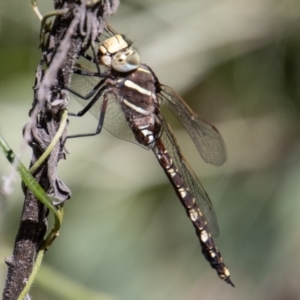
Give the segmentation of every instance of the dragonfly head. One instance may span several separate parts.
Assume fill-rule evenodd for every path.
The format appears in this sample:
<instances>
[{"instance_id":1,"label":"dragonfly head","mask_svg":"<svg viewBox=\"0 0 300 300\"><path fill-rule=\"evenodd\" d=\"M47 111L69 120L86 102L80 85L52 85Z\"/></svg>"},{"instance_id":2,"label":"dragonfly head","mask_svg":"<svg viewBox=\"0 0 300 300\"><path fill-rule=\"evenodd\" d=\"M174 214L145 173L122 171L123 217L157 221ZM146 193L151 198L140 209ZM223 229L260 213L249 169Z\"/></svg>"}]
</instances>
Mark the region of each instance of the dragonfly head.
<instances>
[{"instance_id":1,"label":"dragonfly head","mask_svg":"<svg viewBox=\"0 0 300 300\"><path fill-rule=\"evenodd\" d=\"M118 72L122 72L123 73L131 71L137 69L140 65L140 57L138 53L122 35L117 34L107 39L103 42L99 48L98 55L100 63L101 63L110 68Z\"/></svg>"}]
</instances>

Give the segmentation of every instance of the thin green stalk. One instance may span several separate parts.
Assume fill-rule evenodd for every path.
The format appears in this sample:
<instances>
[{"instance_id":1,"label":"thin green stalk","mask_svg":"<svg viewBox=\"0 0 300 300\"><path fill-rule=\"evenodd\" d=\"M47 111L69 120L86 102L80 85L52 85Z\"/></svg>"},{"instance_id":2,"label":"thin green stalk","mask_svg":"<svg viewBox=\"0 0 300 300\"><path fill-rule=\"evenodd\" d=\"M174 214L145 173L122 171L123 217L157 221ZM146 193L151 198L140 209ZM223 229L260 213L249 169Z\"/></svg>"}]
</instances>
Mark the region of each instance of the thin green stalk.
<instances>
[{"instance_id":1,"label":"thin green stalk","mask_svg":"<svg viewBox=\"0 0 300 300\"><path fill-rule=\"evenodd\" d=\"M31 5L33 10L41 22L40 41L40 45L43 49L44 41L44 37L46 34L46 33L50 31L51 25L51 21L48 23L46 23L47 19L54 16L66 14L68 11L68 9L63 9L51 11L46 14L47 15L42 16L37 5L37 3L35 0L31 0Z\"/></svg>"},{"instance_id":2,"label":"thin green stalk","mask_svg":"<svg viewBox=\"0 0 300 300\"><path fill-rule=\"evenodd\" d=\"M62 115L60 125L58 130L56 134L49 145L45 151L34 164L29 170L32 175L45 160L50 154L54 147L61 137L66 125L67 121L68 111L66 110L64 110Z\"/></svg>"},{"instance_id":3,"label":"thin green stalk","mask_svg":"<svg viewBox=\"0 0 300 300\"><path fill-rule=\"evenodd\" d=\"M38 271L41 265L44 256L45 250L44 248L43 250L39 250L35 262L34 267L27 282L19 296L17 300L23 300L29 291L32 285Z\"/></svg>"},{"instance_id":4,"label":"thin green stalk","mask_svg":"<svg viewBox=\"0 0 300 300\"><path fill-rule=\"evenodd\" d=\"M48 247L49 247L59 234L58 232L60 228L61 227L56 227L59 225L55 223L54 227L48 235L46 239L44 241L38 252L32 271L25 286L24 287L17 300L23 300L30 289L32 285L39 270L45 253ZM63 207L58 207L58 212L61 218L61 222L62 222L63 216Z\"/></svg>"},{"instance_id":5,"label":"thin green stalk","mask_svg":"<svg viewBox=\"0 0 300 300\"><path fill-rule=\"evenodd\" d=\"M52 203L51 200L41 186L37 183L35 179L30 172L26 168L18 159L13 152L1 135L0 136L0 147L2 150L4 154L11 164L16 166L17 171L22 179L24 183L43 204L54 214L55 220L56 223L60 223L60 217Z\"/></svg>"},{"instance_id":6,"label":"thin green stalk","mask_svg":"<svg viewBox=\"0 0 300 300\"><path fill-rule=\"evenodd\" d=\"M59 128L56 134L51 142L45 151L41 156L35 163L30 170L27 170L24 165L20 162L12 150L5 141L0 134L0 146L4 154L11 164L15 165L24 183L33 193L54 215L55 220L53 229L50 232L44 241L39 251L38 252L32 272L24 288L18 298L18 300L23 300L29 291L34 280L41 265L44 256L45 250L49 247L59 234L59 229L60 229L63 217L63 206L54 207L50 199L44 190L36 181L32 175L37 169L45 160L49 156L51 152L62 135L66 125L67 121L67 110L64 110L61 120Z\"/></svg>"}]
</instances>

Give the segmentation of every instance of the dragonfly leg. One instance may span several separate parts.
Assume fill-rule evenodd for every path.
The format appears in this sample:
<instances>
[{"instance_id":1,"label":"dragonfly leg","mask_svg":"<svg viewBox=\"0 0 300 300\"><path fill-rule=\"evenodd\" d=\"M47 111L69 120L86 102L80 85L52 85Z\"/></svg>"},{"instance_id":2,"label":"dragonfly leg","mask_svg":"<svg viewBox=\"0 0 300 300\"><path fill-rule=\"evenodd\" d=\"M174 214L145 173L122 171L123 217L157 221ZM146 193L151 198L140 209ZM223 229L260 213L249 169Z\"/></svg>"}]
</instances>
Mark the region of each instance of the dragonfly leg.
<instances>
[{"instance_id":1,"label":"dragonfly leg","mask_svg":"<svg viewBox=\"0 0 300 300\"><path fill-rule=\"evenodd\" d=\"M86 53L82 53L81 56L90 61L96 64L97 72L95 72L85 68L78 63L76 63L74 68L73 69L73 73L80 75L86 76L97 77L105 77L108 75L105 73L101 73L101 71L99 65L95 60L95 59ZM94 51L94 47L93 49L92 47L94 55L96 55Z\"/></svg>"},{"instance_id":2,"label":"dragonfly leg","mask_svg":"<svg viewBox=\"0 0 300 300\"><path fill-rule=\"evenodd\" d=\"M102 79L88 94L84 96L75 91L74 90L67 87L63 88L66 90L70 92L76 96L84 100L88 100L89 99L96 93L100 86L104 83L106 79ZM102 88L99 90L103 90L103 86Z\"/></svg>"},{"instance_id":3,"label":"dragonfly leg","mask_svg":"<svg viewBox=\"0 0 300 300\"><path fill-rule=\"evenodd\" d=\"M88 111L89 111L94 104L98 101L102 94L105 89L107 89L107 86L103 86L96 94L92 99L82 110L77 113L73 113L69 112L68 114L71 116L81 117L82 116ZM93 94L97 91L93 89ZM82 99L86 100L89 98L84 98ZM71 92L73 92L72 90Z\"/></svg>"},{"instance_id":4,"label":"dragonfly leg","mask_svg":"<svg viewBox=\"0 0 300 300\"><path fill-rule=\"evenodd\" d=\"M86 53L83 53L80 55L89 61L94 62L96 65L96 62L94 58ZM94 54L94 50L93 50L93 54ZM93 49L93 46L92 48Z\"/></svg>"},{"instance_id":5,"label":"dragonfly leg","mask_svg":"<svg viewBox=\"0 0 300 300\"><path fill-rule=\"evenodd\" d=\"M99 65L95 51L94 47L92 45L91 48L93 53L93 57L86 53L85 52L80 55L87 60L92 62L95 63L97 70L97 74L98 72L97 76L101 75L101 73Z\"/></svg>"},{"instance_id":6,"label":"dragonfly leg","mask_svg":"<svg viewBox=\"0 0 300 300\"><path fill-rule=\"evenodd\" d=\"M101 130L102 130L108 101L108 97L109 91L106 91L103 96L103 100L98 123L96 130L94 133L90 133L71 135L66 138L72 138L85 137L92 136L100 134ZM99 91L89 104L81 111L76 114L69 113L70 116L75 116L80 117L82 116L94 105L101 95L106 88L106 86L102 88Z\"/></svg>"},{"instance_id":7,"label":"dragonfly leg","mask_svg":"<svg viewBox=\"0 0 300 300\"><path fill-rule=\"evenodd\" d=\"M85 70L77 68L73 68L73 73L80 75L86 76L97 77L104 77L104 75L102 76L97 73L98 72L94 72L87 70Z\"/></svg>"}]
</instances>

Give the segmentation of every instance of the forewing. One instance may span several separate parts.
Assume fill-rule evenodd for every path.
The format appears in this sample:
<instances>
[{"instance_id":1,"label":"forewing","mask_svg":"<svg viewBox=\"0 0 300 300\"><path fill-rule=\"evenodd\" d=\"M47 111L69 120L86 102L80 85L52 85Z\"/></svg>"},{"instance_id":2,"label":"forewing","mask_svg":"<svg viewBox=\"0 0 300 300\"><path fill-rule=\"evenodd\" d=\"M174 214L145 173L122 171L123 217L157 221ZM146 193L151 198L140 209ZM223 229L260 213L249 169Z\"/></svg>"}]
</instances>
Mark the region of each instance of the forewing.
<instances>
[{"instance_id":1,"label":"forewing","mask_svg":"<svg viewBox=\"0 0 300 300\"><path fill-rule=\"evenodd\" d=\"M119 138L136 144L146 149L148 149L149 148L145 147L137 142L131 129L126 119L118 100L114 94L110 94L109 97L109 104L105 115L104 124L104 128L112 134Z\"/></svg>"},{"instance_id":2,"label":"forewing","mask_svg":"<svg viewBox=\"0 0 300 300\"><path fill-rule=\"evenodd\" d=\"M164 144L166 149L171 157L175 165L180 172L184 179L186 184L190 190L193 194L200 209L200 210L205 217L210 231L213 236L219 236L219 229L215 212L211 201L208 195L199 181L197 177L188 164L185 160L181 153L180 149L169 125L162 119L163 131L161 138Z\"/></svg>"},{"instance_id":3,"label":"forewing","mask_svg":"<svg viewBox=\"0 0 300 300\"><path fill-rule=\"evenodd\" d=\"M226 160L226 150L224 142L222 137L216 128L210 123L193 112L191 109L184 101L174 90L167 86L161 84L161 90L158 96L160 102L166 105L174 115L178 118L185 128L189 134L198 150L199 153L205 162L218 166L222 165Z\"/></svg>"},{"instance_id":4,"label":"forewing","mask_svg":"<svg viewBox=\"0 0 300 300\"><path fill-rule=\"evenodd\" d=\"M109 99L104 119L104 128L112 134L120 138L140 145L135 139L134 135L127 122L118 100L114 94L111 93L108 95ZM71 89L79 93L84 95L89 93L96 85L102 78L95 76L88 76L73 74L72 80ZM102 95L91 108L89 111L91 113L99 120L103 101ZM92 99L85 100L73 95L73 96L84 108Z\"/></svg>"}]
</instances>

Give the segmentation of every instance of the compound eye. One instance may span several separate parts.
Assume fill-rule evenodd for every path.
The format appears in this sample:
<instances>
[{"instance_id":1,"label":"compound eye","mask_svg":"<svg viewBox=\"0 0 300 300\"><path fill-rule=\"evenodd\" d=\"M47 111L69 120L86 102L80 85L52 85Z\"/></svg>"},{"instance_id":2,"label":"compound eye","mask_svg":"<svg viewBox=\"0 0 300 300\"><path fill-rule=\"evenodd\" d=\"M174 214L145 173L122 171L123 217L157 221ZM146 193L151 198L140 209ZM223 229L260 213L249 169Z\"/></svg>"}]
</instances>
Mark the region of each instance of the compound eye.
<instances>
[{"instance_id":1,"label":"compound eye","mask_svg":"<svg viewBox=\"0 0 300 300\"><path fill-rule=\"evenodd\" d=\"M115 71L122 72L122 73L131 71L137 69L140 65L140 57L136 50L132 48L127 48L129 49L124 49L115 54L112 59L111 66Z\"/></svg>"}]
</instances>

